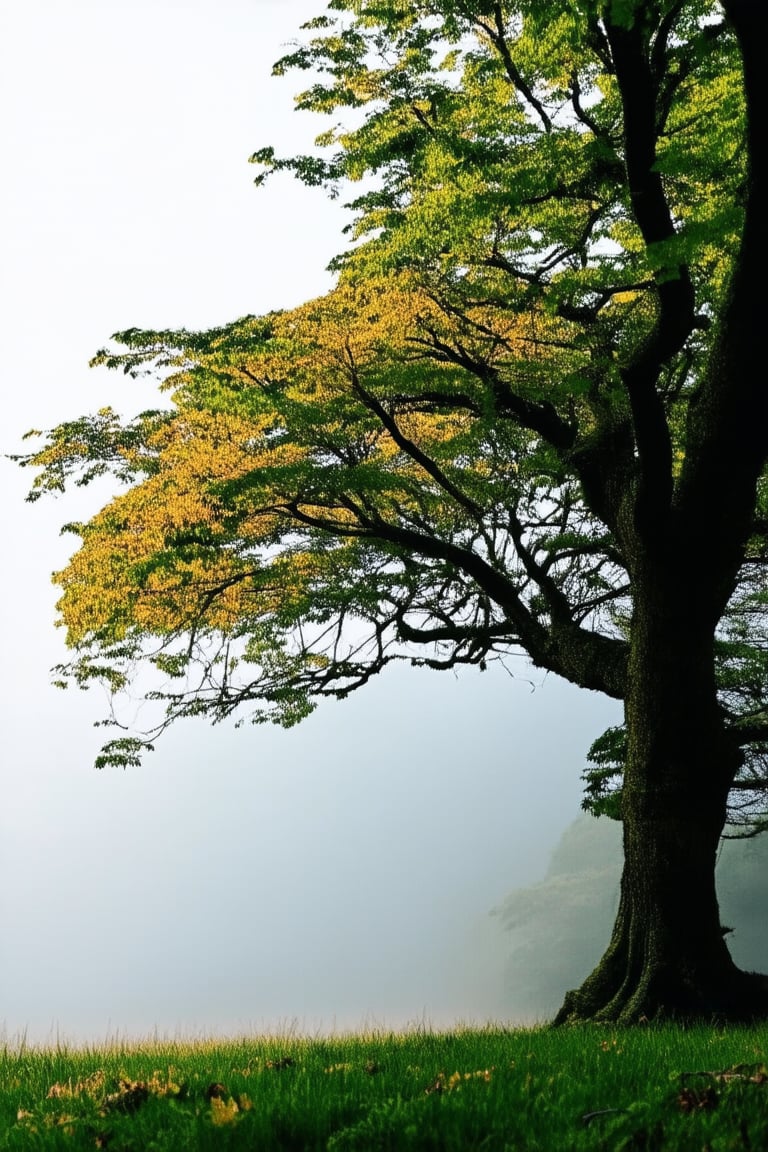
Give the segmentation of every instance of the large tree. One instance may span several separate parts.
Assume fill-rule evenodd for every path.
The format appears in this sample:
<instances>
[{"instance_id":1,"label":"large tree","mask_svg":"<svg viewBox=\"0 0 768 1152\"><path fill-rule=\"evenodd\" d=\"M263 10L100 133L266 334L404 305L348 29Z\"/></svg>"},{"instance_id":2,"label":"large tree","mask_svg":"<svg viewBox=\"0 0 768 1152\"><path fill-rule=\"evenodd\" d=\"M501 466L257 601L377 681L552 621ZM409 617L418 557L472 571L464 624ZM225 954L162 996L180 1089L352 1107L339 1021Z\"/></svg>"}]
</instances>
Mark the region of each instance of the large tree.
<instances>
[{"instance_id":1,"label":"large tree","mask_svg":"<svg viewBox=\"0 0 768 1152\"><path fill-rule=\"evenodd\" d=\"M74 526L82 546L62 573L60 610L74 658L61 674L82 684L101 677L117 692L138 666L154 668L165 724L190 713L219 719L239 711L292 724L325 696L345 696L396 659L445 669L525 652L536 666L625 702L625 727L598 742L592 791L605 804L605 781L619 773L625 859L619 913L606 954L580 990L568 994L558 1019L636 1020L661 1014L742 1018L768 1011L768 980L736 969L722 935L714 879L715 856L730 802L752 804L767 775L766 616L768 394L758 358L766 248L762 5L748 0L334 0L276 70L307 70L312 83L298 105L334 117L313 155L283 158L268 147L255 154L261 178L281 169L333 192L361 182L351 206L353 243L337 262L338 282L331 294L292 311L248 318L205 333L129 330L95 360L134 374L155 369L171 404L123 424L108 410L61 425L26 462L40 468L33 495L112 470L130 486L86 524ZM106 747L105 760L131 761L144 738L123 735Z\"/></svg>"}]
</instances>

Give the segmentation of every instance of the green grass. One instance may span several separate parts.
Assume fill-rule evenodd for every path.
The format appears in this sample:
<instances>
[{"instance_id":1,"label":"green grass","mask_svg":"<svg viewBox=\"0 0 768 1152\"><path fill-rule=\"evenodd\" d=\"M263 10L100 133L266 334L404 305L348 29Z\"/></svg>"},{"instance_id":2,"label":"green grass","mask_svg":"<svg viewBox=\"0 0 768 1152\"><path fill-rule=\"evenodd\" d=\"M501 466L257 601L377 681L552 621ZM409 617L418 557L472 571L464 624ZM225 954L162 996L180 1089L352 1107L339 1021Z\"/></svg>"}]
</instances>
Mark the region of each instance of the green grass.
<instances>
[{"instance_id":1,"label":"green grass","mask_svg":"<svg viewBox=\"0 0 768 1152\"><path fill-rule=\"evenodd\" d=\"M159 1152L200 1149L311 1150L354 1152L425 1150L547 1152L671 1150L719 1152L768 1148L767 1028L683 1028L652 1026L631 1030L600 1028L509 1030L494 1028L438 1033L423 1030L304 1039L289 1036L186 1043L153 1041L142 1045L44 1049L8 1044L0 1055L0 1149L109 1149L113 1152ZM736 1068L731 1077L709 1075Z\"/></svg>"}]
</instances>

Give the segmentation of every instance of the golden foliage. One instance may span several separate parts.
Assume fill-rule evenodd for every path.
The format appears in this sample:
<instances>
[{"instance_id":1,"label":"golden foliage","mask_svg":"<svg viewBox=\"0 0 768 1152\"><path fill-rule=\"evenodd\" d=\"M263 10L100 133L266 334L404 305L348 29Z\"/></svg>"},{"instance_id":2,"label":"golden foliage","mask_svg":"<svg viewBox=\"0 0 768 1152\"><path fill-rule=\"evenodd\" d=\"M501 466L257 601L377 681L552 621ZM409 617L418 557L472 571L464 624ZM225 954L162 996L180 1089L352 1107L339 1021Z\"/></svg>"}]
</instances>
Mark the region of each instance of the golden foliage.
<instances>
[{"instance_id":1,"label":"golden foliage","mask_svg":"<svg viewBox=\"0 0 768 1152\"><path fill-rule=\"evenodd\" d=\"M399 509L414 509L434 486L417 453L450 463L463 450L472 423L466 413L431 411L419 406L418 366L425 337L455 341L457 322L411 279L403 277L356 283L344 281L327 296L272 318L269 338L253 341L235 357L216 345L196 355L198 368L229 384L232 396L213 410L195 402L196 377L185 368L171 379L176 410L173 419L152 433L142 450L156 456L157 468L97 514L82 530L82 547L55 579L64 590L58 606L72 645L97 632L119 641L132 629L161 636L185 629L204 612L205 627L227 634L246 618L264 616L302 595L324 568L323 556L298 544L264 559L265 552L296 513L343 532L359 528L358 513L345 492L323 489L319 479L328 455L337 461L351 451L382 477L379 508L396 499ZM463 322L479 356L526 355L530 320L479 305ZM368 395L385 405L388 394L410 385L412 393L396 416L397 436L371 410ZM450 388L454 366L430 366L429 385ZM267 564L271 578L253 579ZM404 439L418 451L403 451ZM488 467L478 460L477 476Z\"/></svg>"}]
</instances>

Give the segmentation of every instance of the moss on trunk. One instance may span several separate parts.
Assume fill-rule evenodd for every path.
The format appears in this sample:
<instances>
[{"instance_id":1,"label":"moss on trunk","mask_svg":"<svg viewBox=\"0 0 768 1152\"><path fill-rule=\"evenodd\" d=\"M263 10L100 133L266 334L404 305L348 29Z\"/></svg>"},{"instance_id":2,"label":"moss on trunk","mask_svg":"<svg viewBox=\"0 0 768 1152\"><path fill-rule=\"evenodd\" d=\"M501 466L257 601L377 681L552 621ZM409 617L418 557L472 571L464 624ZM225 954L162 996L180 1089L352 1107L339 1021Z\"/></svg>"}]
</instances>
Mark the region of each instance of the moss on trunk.
<instances>
[{"instance_id":1,"label":"moss on trunk","mask_svg":"<svg viewBox=\"0 0 768 1152\"><path fill-rule=\"evenodd\" d=\"M555 1022L590 1019L630 1023L660 1017L742 1020L768 1015L768 979L740 971L733 962L723 937L715 885L716 856L726 816L729 789L739 765L739 751L726 739L713 676L713 629L685 578L677 581L671 573L658 567L639 573L626 710L628 751L623 790L624 866L619 909L610 944L601 961L579 990L568 994Z\"/></svg>"}]
</instances>

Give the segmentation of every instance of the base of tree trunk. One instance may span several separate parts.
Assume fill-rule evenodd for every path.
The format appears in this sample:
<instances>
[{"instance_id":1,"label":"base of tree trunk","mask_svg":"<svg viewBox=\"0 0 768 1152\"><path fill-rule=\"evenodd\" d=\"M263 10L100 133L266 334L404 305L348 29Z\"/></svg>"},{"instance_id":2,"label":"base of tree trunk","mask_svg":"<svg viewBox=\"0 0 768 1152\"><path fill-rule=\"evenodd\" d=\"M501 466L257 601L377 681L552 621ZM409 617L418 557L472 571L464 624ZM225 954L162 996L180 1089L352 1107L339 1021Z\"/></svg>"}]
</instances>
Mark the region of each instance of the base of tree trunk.
<instances>
[{"instance_id":1,"label":"base of tree trunk","mask_svg":"<svg viewBox=\"0 0 768 1152\"><path fill-rule=\"evenodd\" d=\"M634 980L625 972L620 980L608 954L581 987L568 993L553 1022L554 1026L583 1022L604 1022L630 1025L655 1020L669 1020L743 1023L768 1018L768 975L741 971L731 963L716 973L687 970L680 967L666 968L659 965L647 965Z\"/></svg>"}]
</instances>

